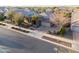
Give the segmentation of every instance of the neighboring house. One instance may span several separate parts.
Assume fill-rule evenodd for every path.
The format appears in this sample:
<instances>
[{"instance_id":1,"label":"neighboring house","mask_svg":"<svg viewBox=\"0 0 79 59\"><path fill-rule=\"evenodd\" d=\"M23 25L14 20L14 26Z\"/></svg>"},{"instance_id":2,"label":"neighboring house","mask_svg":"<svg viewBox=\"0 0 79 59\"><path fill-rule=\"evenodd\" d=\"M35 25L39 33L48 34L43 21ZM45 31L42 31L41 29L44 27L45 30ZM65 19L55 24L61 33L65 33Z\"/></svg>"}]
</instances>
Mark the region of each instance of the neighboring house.
<instances>
[{"instance_id":1,"label":"neighboring house","mask_svg":"<svg viewBox=\"0 0 79 59\"><path fill-rule=\"evenodd\" d=\"M40 15L44 18L43 19L42 21L47 22L49 21L49 19L48 15L44 12L43 12L38 15Z\"/></svg>"},{"instance_id":2,"label":"neighboring house","mask_svg":"<svg viewBox=\"0 0 79 59\"><path fill-rule=\"evenodd\" d=\"M31 9L18 9L14 10L16 13L20 13L24 15L25 17L29 17L30 18L29 20L31 23L32 19L31 21L32 16L39 16L39 14L35 12L30 10ZM41 22L41 19L39 19L40 20L37 20L35 24L32 25L36 27L40 26ZM27 19L26 18L26 20L27 20Z\"/></svg>"},{"instance_id":3,"label":"neighboring house","mask_svg":"<svg viewBox=\"0 0 79 59\"><path fill-rule=\"evenodd\" d=\"M75 10L72 14L71 23L71 30L74 32L79 32L79 10Z\"/></svg>"},{"instance_id":4,"label":"neighboring house","mask_svg":"<svg viewBox=\"0 0 79 59\"><path fill-rule=\"evenodd\" d=\"M3 12L4 13L8 11L8 8L6 7L0 7L0 12Z\"/></svg>"},{"instance_id":5,"label":"neighboring house","mask_svg":"<svg viewBox=\"0 0 79 59\"><path fill-rule=\"evenodd\" d=\"M78 43L79 41L79 10L74 10L74 12L72 14L71 25L71 29L73 32L73 40L77 41ZM73 48L78 49L79 51L79 44L75 43L75 45L73 42Z\"/></svg>"},{"instance_id":6,"label":"neighboring house","mask_svg":"<svg viewBox=\"0 0 79 59\"><path fill-rule=\"evenodd\" d=\"M8 16L7 12L8 14L9 9L6 7L0 7L0 13L3 13L6 18Z\"/></svg>"}]
</instances>

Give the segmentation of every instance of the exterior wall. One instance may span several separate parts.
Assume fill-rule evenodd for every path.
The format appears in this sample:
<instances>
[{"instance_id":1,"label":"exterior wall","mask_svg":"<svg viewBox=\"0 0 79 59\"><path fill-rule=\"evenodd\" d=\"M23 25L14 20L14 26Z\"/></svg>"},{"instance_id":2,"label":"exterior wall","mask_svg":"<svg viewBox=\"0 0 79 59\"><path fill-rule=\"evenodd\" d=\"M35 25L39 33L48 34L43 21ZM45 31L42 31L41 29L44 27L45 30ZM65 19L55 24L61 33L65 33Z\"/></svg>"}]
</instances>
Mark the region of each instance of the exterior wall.
<instances>
[{"instance_id":1,"label":"exterior wall","mask_svg":"<svg viewBox=\"0 0 79 59\"><path fill-rule=\"evenodd\" d=\"M74 10L73 14L72 12L71 24L71 29L73 32L73 40L77 41L78 43L79 41L79 10ZM73 43L72 47L78 50L79 50L79 44L77 43Z\"/></svg>"},{"instance_id":2,"label":"exterior wall","mask_svg":"<svg viewBox=\"0 0 79 59\"><path fill-rule=\"evenodd\" d=\"M79 32L73 32L73 40L77 41L78 42L79 42ZM72 47L78 50L79 50L79 43L74 43L73 43Z\"/></svg>"}]
</instances>

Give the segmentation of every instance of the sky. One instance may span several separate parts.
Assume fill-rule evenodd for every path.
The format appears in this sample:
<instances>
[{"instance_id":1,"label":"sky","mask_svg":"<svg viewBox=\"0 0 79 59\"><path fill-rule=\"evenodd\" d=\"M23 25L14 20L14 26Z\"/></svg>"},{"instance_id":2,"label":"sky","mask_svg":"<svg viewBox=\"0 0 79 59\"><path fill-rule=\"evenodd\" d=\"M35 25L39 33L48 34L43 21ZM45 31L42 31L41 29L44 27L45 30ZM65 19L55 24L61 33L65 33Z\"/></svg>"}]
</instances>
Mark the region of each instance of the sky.
<instances>
[{"instance_id":1,"label":"sky","mask_svg":"<svg viewBox=\"0 0 79 59\"><path fill-rule=\"evenodd\" d=\"M79 0L0 0L0 6L51 6L58 5L56 6L67 5L78 5L79 4Z\"/></svg>"}]
</instances>

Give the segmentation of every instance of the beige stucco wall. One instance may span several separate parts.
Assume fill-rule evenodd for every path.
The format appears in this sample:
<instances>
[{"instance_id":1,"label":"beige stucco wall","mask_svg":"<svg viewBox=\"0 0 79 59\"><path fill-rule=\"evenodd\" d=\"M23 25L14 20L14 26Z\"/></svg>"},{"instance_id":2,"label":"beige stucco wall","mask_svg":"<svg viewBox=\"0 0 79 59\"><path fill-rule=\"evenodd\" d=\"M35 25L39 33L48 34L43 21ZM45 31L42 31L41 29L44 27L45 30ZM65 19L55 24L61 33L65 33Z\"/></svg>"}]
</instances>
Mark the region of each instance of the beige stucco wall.
<instances>
[{"instance_id":1,"label":"beige stucco wall","mask_svg":"<svg viewBox=\"0 0 79 59\"><path fill-rule=\"evenodd\" d=\"M73 14L72 12L71 24L71 29L73 32L73 40L77 41L78 43L79 41L79 10L74 10ZM79 44L77 43L73 43L72 47L79 50Z\"/></svg>"}]
</instances>

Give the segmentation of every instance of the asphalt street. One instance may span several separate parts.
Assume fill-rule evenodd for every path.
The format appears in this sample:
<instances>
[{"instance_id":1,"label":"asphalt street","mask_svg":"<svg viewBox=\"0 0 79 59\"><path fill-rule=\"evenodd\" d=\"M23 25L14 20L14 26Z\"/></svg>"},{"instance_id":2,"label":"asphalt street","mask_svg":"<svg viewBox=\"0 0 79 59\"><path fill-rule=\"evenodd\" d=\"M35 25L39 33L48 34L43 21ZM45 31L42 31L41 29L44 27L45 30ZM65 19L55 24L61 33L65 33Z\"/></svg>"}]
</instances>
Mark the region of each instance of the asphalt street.
<instances>
[{"instance_id":1,"label":"asphalt street","mask_svg":"<svg viewBox=\"0 0 79 59\"><path fill-rule=\"evenodd\" d=\"M31 37L27 36L21 34L7 29L1 28L0 29L0 52L4 52L5 53L6 52L11 53L9 52L18 53L39 53L37 52L41 53L44 52L45 53L56 52L54 48L57 46L51 44L47 42L45 42L41 40Z\"/></svg>"}]
</instances>

